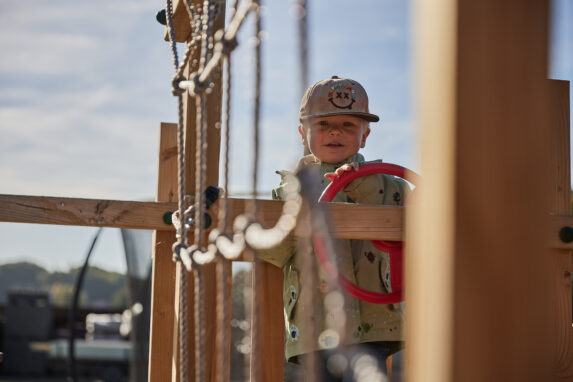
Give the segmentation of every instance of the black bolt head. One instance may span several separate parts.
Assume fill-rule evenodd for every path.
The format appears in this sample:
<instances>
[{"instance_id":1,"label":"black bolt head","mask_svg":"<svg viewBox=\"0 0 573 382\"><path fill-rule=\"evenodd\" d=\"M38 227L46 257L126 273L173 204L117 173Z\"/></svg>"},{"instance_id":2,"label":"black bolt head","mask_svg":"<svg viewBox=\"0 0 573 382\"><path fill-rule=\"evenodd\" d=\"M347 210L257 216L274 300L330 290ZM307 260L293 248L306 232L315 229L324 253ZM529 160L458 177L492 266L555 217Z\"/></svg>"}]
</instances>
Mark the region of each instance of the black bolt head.
<instances>
[{"instance_id":1,"label":"black bolt head","mask_svg":"<svg viewBox=\"0 0 573 382\"><path fill-rule=\"evenodd\" d=\"M573 228L568 226L563 226L559 232L559 236L562 242L567 243L569 243L573 241Z\"/></svg>"},{"instance_id":2,"label":"black bolt head","mask_svg":"<svg viewBox=\"0 0 573 382\"><path fill-rule=\"evenodd\" d=\"M160 24L165 25L166 25L167 21L166 17L166 13L165 9L161 9L163 10L158 11L156 15L156 19Z\"/></svg>"}]
</instances>

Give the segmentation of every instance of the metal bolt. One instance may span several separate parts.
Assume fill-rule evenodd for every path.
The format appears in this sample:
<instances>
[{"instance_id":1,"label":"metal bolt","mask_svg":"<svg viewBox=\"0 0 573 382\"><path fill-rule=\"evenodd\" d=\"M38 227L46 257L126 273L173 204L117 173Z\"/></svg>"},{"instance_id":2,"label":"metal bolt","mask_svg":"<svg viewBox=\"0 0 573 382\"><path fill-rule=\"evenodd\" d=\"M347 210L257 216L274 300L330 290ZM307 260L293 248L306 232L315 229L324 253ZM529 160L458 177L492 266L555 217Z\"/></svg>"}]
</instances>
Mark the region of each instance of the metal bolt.
<instances>
[{"instance_id":1,"label":"metal bolt","mask_svg":"<svg viewBox=\"0 0 573 382\"><path fill-rule=\"evenodd\" d=\"M206 229L210 227L212 223L212 219L210 215L207 213L205 213L204 216L204 228Z\"/></svg>"},{"instance_id":2,"label":"metal bolt","mask_svg":"<svg viewBox=\"0 0 573 382\"><path fill-rule=\"evenodd\" d=\"M172 218L173 212L169 211L163 215L163 220L165 224L170 225L172 224Z\"/></svg>"},{"instance_id":3,"label":"metal bolt","mask_svg":"<svg viewBox=\"0 0 573 382\"><path fill-rule=\"evenodd\" d=\"M562 242L567 243L573 242L573 228L568 226L563 226L559 232L559 236Z\"/></svg>"},{"instance_id":4,"label":"metal bolt","mask_svg":"<svg viewBox=\"0 0 573 382\"><path fill-rule=\"evenodd\" d=\"M166 11L167 10L163 9L159 11L158 12L156 15L156 19L160 24L165 25L166 25L167 22L166 17Z\"/></svg>"}]
</instances>

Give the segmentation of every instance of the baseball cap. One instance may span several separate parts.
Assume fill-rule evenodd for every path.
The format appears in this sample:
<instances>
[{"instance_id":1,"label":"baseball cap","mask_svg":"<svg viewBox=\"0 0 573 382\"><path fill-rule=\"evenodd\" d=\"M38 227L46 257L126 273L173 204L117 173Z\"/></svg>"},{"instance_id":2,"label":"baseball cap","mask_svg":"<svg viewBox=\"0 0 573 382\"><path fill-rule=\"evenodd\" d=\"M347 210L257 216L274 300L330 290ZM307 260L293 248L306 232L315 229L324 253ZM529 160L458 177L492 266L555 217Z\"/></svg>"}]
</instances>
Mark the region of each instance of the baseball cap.
<instances>
[{"instance_id":1,"label":"baseball cap","mask_svg":"<svg viewBox=\"0 0 573 382\"><path fill-rule=\"evenodd\" d=\"M368 97L364 88L356 81L350 79L333 76L331 78L319 81L307 89L302 99L299 115L301 121L311 118L335 115L351 115L362 118L373 123L379 121L379 116L369 113L368 104Z\"/></svg>"}]
</instances>

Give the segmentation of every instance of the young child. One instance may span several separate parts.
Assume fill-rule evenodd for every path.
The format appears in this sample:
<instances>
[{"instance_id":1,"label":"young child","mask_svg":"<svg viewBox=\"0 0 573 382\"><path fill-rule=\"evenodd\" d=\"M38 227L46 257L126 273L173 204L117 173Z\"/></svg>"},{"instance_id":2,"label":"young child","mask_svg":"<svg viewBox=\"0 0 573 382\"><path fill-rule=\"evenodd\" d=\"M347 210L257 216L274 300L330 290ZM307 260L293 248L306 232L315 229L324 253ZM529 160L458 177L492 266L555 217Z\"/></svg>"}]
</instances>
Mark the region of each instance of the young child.
<instances>
[{"instance_id":1,"label":"young child","mask_svg":"<svg viewBox=\"0 0 573 382\"><path fill-rule=\"evenodd\" d=\"M385 370L385 358L402 348L404 312L400 304L382 305L361 301L341 292L343 297L343 315L335 317L324 304L324 300L335 287L321 268L317 266L317 274L311 275L302 274L304 263L303 256L296 253L294 240L286 240L278 248L259 254L263 259L283 269L284 275L283 293L286 336L285 355L289 362L302 363L312 351L325 380L351 381L353 373L348 356L355 350L370 354L376 359L381 370ZM369 112L367 93L358 82L334 76L311 85L303 97L299 114L300 122L298 129L304 143L312 153L300 159L295 171L303 167L315 170L323 191L330 181L346 171L353 171L366 161L358 151L363 148L370 133L369 123L378 121L379 117ZM391 291L391 272L388 254L377 249L370 241L358 240L336 240L338 270L358 286L372 291L386 293ZM333 202L401 205L409 190L407 182L393 176L377 174L358 178L345 187L344 191L337 194ZM273 199L283 199L287 171L277 171L282 177L281 185L273 191ZM343 320L342 334L329 329L335 320Z\"/></svg>"}]
</instances>

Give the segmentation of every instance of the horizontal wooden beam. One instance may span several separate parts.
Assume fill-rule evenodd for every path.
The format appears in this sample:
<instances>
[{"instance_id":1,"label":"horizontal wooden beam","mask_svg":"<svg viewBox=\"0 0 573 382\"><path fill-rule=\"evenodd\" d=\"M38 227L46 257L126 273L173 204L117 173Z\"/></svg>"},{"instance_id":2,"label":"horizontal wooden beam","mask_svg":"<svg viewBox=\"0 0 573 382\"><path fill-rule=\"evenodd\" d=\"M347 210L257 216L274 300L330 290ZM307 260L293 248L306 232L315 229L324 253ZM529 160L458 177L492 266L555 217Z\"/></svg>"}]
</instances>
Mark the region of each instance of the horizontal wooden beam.
<instances>
[{"instance_id":1,"label":"horizontal wooden beam","mask_svg":"<svg viewBox=\"0 0 573 382\"><path fill-rule=\"evenodd\" d=\"M178 206L174 202L143 202L36 196L8 195L0 195L0 222L5 222L86 226L94 226L154 230L173 230L173 226L165 223L162 218L166 213L175 211ZM336 238L355 239L402 240L404 223L404 207L363 205L336 203L331 203L325 208L330 220L330 234ZM573 215L553 215L550 221L548 245L553 248L573 250L573 243L563 243L558 235L563 226L573 227ZM258 210L265 226L272 227L280 216L284 202L272 200L257 200ZM235 199L229 198L232 217L237 216L245 211L245 199ZM307 227L298 227L295 231L296 236L307 236L309 231ZM217 202L210 209L214 226L217 222Z\"/></svg>"},{"instance_id":2,"label":"horizontal wooden beam","mask_svg":"<svg viewBox=\"0 0 573 382\"><path fill-rule=\"evenodd\" d=\"M6 195L0 195L0 221L22 223L47 224L85 226L96 226L156 230L170 230L171 226L163 222L163 216L166 212L176 210L176 204L167 202L143 202L108 200L36 196Z\"/></svg>"}]
</instances>

